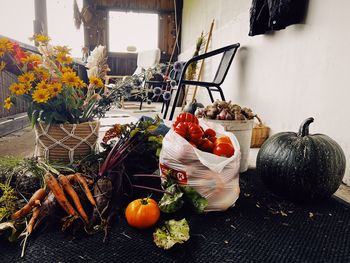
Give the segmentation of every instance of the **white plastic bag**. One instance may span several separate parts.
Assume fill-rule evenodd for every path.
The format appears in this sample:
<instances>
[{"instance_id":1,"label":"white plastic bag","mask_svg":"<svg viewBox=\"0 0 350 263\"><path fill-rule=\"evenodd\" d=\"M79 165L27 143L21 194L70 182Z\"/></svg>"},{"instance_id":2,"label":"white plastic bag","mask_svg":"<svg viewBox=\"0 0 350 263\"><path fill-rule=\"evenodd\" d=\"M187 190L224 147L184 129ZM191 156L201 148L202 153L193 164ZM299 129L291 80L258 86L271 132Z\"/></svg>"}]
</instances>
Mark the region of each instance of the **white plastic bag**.
<instances>
[{"instance_id":1,"label":"white plastic bag","mask_svg":"<svg viewBox=\"0 0 350 263\"><path fill-rule=\"evenodd\" d=\"M188 141L179 135L172 129L167 133L163 140L163 144L160 156L160 172L163 177L169 175L175 179L179 184L191 186L199 193L208 200L208 205L204 211L223 211L234 205L239 195L240 190L239 185L240 147L236 138L232 133L226 132L222 126L217 124L206 124L200 121L200 125L205 129L210 127L215 130L218 136L226 135L230 138L233 144L235 151L233 156L229 158L222 157L209 153L201 151L192 146Z\"/></svg>"}]
</instances>

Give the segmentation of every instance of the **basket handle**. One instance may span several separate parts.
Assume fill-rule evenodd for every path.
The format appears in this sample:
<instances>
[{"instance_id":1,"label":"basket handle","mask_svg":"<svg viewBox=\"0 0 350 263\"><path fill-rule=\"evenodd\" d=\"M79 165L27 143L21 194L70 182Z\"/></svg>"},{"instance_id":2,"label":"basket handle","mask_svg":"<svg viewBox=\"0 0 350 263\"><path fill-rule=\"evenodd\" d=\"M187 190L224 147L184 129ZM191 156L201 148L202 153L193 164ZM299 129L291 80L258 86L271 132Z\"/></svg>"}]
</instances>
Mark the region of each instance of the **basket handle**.
<instances>
[{"instance_id":1,"label":"basket handle","mask_svg":"<svg viewBox=\"0 0 350 263\"><path fill-rule=\"evenodd\" d=\"M254 116L254 118L256 118L257 119L259 123L258 124L259 127L263 126L262 120L260 118L256 113Z\"/></svg>"}]
</instances>

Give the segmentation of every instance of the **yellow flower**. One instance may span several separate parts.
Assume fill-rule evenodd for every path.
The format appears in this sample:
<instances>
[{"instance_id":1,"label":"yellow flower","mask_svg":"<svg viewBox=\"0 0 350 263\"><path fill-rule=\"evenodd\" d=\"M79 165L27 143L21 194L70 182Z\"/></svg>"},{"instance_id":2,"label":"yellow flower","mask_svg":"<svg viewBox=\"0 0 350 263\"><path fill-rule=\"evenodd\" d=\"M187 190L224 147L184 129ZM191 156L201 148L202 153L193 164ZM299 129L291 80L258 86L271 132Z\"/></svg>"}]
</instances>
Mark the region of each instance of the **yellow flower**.
<instances>
[{"instance_id":1,"label":"yellow flower","mask_svg":"<svg viewBox=\"0 0 350 263\"><path fill-rule=\"evenodd\" d=\"M37 89L33 92L32 97L34 102L39 103L46 103L50 97L50 95L49 90L43 89Z\"/></svg>"},{"instance_id":2,"label":"yellow flower","mask_svg":"<svg viewBox=\"0 0 350 263\"><path fill-rule=\"evenodd\" d=\"M39 55L33 54L31 53L26 56L26 57L21 59L21 62L24 63L40 62L41 62L41 56Z\"/></svg>"},{"instance_id":3,"label":"yellow flower","mask_svg":"<svg viewBox=\"0 0 350 263\"><path fill-rule=\"evenodd\" d=\"M0 38L0 57L1 57L7 52L12 52L13 50L13 44L6 38Z\"/></svg>"},{"instance_id":4,"label":"yellow flower","mask_svg":"<svg viewBox=\"0 0 350 263\"><path fill-rule=\"evenodd\" d=\"M67 55L65 54L70 54L71 49L70 49L66 46L55 46L54 49L57 53L61 53Z\"/></svg>"},{"instance_id":5,"label":"yellow flower","mask_svg":"<svg viewBox=\"0 0 350 263\"><path fill-rule=\"evenodd\" d=\"M56 96L61 92L62 88L62 84L57 82L53 83L51 86L50 84L49 90L52 97L55 97Z\"/></svg>"},{"instance_id":6,"label":"yellow flower","mask_svg":"<svg viewBox=\"0 0 350 263\"><path fill-rule=\"evenodd\" d=\"M25 85L21 83L14 83L9 86L9 90L12 91L10 92L18 96L23 95L26 91Z\"/></svg>"},{"instance_id":7,"label":"yellow flower","mask_svg":"<svg viewBox=\"0 0 350 263\"><path fill-rule=\"evenodd\" d=\"M27 72L23 74L18 77L18 81L21 83L30 83L34 81L35 80L35 76L34 73L30 72Z\"/></svg>"},{"instance_id":8,"label":"yellow flower","mask_svg":"<svg viewBox=\"0 0 350 263\"><path fill-rule=\"evenodd\" d=\"M6 63L3 61L1 61L0 64L0 73L5 69Z\"/></svg>"},{"instance_id":9,"label":"yellow flower","mask_svg":"<svg viewBox=\"0 0 350 263\"><path fill-rule=\"evenodd\" d=\"M84 82L84 80L83 82L80 78L77 85L78 88L82 88L86 87L86 84Z\"/></svg>"},{"instance_id":10,"label":"yellow flower","mask_svg":"<svg viewBox=\"0 0 350 263\"><path fill-rule=\"evenodd\" d=\"M80 80L78 76L77 77L75 72L65 72L67 73L63 73L62 78L62 82L65 84L73 86L78 86Z\"/></svg>"},{"instance_id":11,"label":"yellow flower","mask_svg":"<svg viewBox=\"0 0 350 263\"><path fill-rule=\"evenodd\" d=\"M8 111L12 106L13 104L10 97L9 97L5 99L4 104L4 109L5 107Z\"/></svg>"},{"instance_id":12,"label":"yellow flower","mask_svg":"<svg viewBox=\"0 0 350 263\"><path fill-rule=\"evenodd\" d=\"M40 34L34 34L33 39L37 42L44 44L47 44L50 40L50 38L48 36Z\"/></svg>"},{"instance_id":13,"label":"yellow flower","mask_svg":"<svg viewBox=\"0 0 350 263\"><path fill-rule=\"evenodd\" d=\"M24 91L25 93L29 93L32 88L32 84L29 82L25 83L23 83L24 87Z\"/></svg>"},{"instance_id":14,"label":"yellow flower","mask_svg":"<svg viewBox=\"0 0 350 263\"><path fill-rule=\"evenodd\" d=\"M67 54L62 53L58 53L56 56L56 60L61 64L63 65L70 64L74 61L73 60L70 56L65 55Z\"/></svg>"},{"instance_id":15,"label":"yellow flower","mask_svg":"<svg viewBox=\"0 0 350 263\"><path fill-rule=\"evenodd\" d=\"M63 73L69 72L74 73L73 69L69 67L63 67L61 70L62 74Z\"/></svg>"},{"instance_id":16,"label":"yellow flower","mask_svg":"<svg viewBox=\"0 0 350 263\"><path fill-rule=\"evenodd\" d=\"M101 79L94 76L91 76L89 79L90 84L94 87L97 88L103 87L104 85Z\"/></svg>"},{"instance_id":17,"label":"yellow flower","mask_svg":"<svg viewBox=\"0 0 350 263\"><path fill-rule=\"evenodd\" d=\"M49 75L48 71L42 68L34 67L34 71L38 79L48 79L49 77Z\"/></svg>"},{"instance_id":18,"label":"yellow flower","mask_svg":"<svg viewBox=\"0 0 350 263\"><path fill-rule=\"evenodd\" d=\"M48 90L50 89L50 85L48 84L44 81L44 80L40 82L36 87L37 90Z\"/></svg>"}]
</instances>

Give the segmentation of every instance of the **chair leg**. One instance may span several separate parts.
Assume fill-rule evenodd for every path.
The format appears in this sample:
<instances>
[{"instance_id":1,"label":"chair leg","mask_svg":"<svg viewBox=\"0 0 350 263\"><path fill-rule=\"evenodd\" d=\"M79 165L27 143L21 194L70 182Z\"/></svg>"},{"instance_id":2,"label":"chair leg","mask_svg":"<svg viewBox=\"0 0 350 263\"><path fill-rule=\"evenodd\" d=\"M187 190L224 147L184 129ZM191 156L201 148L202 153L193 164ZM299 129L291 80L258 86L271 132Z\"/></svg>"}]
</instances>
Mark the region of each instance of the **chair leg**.
<instances>
[{"instance_id":1,"label":"chair leg","mask_svg":"<svg viewBox=\"0 0 350 263\"><path fill-rule=\"evenodd\" d=\"M208 92L212 103L214 102L214 98L210 89L210 87L206 87L206 88Z\"/></svg>"},{"instance_id":2,"label":"chair leg","mask_svg":"<svg viewBox=\"0 0 350 263\"><path fill-rule=\"evenodd\" d=\"M163 100L161 111L162 114L164 109L165 103L165 102Z\"/></svg>"},{"instance_id":3,"label":"chair leg","mask_svg":"<svg viewBox=\"0 0 350 263\"><path fill-rule=\"evenodd\" d=\"M217 86L219 87L217 87L220 94L221 98L222 101L226 101L225 98L224 94L221 88L222 87Z\"/></svg>"},{"instance_id":4,"label":"chair leg","mask_svg":"<svg viewBox=\"0 0 350 263\"><path fill-rule=\"evenodd\" d=\"M174 114L177 104L180 94L181 90L183 85L181 83L181 85L179 84L177 89L175 97L173 103L170 114L169 119L170 120L172 120L174 115ZM170 104L170 101L169 102Z\"/></svg>"},{"instance_id":5,"label":"chair leg","mask_svg":"<svg viewBox=\"0 0 350 263\"><path fill-rule=\"evenodd\" d=\"M166 101L168 102L165 102L165 111L163 115L163 119L166 119L168 111L170 105L170 101Z\"/></svg>"},{"instance_id":6,"label":"chair leg","mask_svg":"<svg viewBox=\"0 0 350 263\"><path fill-rule=\"evenodd\" d=\"M165 101L165 111L163 115L163 119L167 119L166 118L170 104L171 98L174 91L174 89L170 89L170 99L167 101Z\"/></svg>"},{"instance_id":7,"label":"chair leg","mask_svg":"<svg viewBox=\"0 0 350 263\"><path fill-rule=\"evenodd\" d=\"M141 98L139 110L142 110L143 100L142 98Z\"/></svg>"}]
</instances>

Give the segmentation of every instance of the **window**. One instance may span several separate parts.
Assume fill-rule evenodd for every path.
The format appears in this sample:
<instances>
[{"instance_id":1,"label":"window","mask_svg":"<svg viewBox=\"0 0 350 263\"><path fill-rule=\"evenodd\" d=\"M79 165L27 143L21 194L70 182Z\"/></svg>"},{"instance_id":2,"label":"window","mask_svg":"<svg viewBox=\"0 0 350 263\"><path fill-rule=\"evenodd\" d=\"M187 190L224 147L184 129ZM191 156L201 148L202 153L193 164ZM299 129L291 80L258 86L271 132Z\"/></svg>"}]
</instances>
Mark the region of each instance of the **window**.
<instances>
[{"instance_id":1,"label":"window","mask_svg":"<svg viewBox=\"0 0 350 263\"><path fill-rule=\"evenodd\" d=\"M46 1L47 5L48 32L51 39L51 44L56 45L63 45L67 46L72 49L70 54L74 57L79 57L79 59L82 55L81 49L84 45L84 40L83 23L78 31L75 27L73 17L73 0L59 0L53 1L49 0L51 1ZM82 7L82 0L78 0L77 3L80 10Z\"/></svg>"},{"instance_id":2,"label":"window","mask_svg":"<svg viewBox=\"0 0 350 263\"><path fill-rule=\"evenodd\" d=\"M114 52L126 52L128 46L135 46L137 51L144 50L154 49L158 47L158 15L156 14L124 12L109 11L109 51Z\"/></svg>"},{"instance_id":3,"label":"window","mask_svg":"<svg viewBox=\"0 0 350 263\"><path fill-rule=\"evenodd\" d=\"M33 42L29 40L29 37L33 36L34 28L33 30L34 12L34 0L28 0L24 1L22 0L8 0L4 1L1 1L0 29L0 35L2 35L24 43L33 45Z\"/></svg>"}]
</instances>

